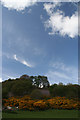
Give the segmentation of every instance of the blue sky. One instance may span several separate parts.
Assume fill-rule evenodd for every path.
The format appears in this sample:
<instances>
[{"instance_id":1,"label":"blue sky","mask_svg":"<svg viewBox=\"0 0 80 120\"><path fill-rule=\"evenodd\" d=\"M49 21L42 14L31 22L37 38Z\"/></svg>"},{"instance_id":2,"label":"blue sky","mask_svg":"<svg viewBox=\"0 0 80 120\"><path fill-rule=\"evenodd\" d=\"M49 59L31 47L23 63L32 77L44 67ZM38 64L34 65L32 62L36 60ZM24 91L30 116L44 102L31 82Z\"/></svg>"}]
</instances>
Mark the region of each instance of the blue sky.
<instances>
[{"instance_id":1,"label":"blue sky","mask_svg":"<svg viewBox=\"0 0 80 120\"><path fill-rule=\"evenodd\" d=\"M2 59L3 61L2 66L3 80L5 80L9 78L14 78L19 77L24 74L33 75L46 75L51 84L62 82L65 84L70 83L78 83L78 46L77 27L78 29L77 22L77 3L44 3L40 2L42 3L37 3L28 5L22 9L21 6L19 7L14 8L14 5L10 7L11 6L4 7L3 5L2 12L2 17L3 21L2 26Z\"/></svg>"}]
</instances>

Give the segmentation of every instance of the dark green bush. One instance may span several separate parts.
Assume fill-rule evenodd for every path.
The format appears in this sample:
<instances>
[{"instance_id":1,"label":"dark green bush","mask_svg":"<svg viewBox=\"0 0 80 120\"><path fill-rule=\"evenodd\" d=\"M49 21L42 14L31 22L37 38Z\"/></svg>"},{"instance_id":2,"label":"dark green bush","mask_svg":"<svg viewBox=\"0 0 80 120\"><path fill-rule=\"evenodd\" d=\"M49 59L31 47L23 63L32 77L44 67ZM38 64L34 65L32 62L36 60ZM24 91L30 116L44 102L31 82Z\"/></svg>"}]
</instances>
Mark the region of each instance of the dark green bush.
<instances>
[{"instance_id":1,"label":"dark green bush","mask_svg":"<svg viewBox=\"0 0 80 120\"><path fill-rule=\"evenodd\" d=\"M36 89L32 91L31 95L30 95L32 99L42 99L43 96L41 92L39 91L41 90Z\"/></svg>"}]
</instances>

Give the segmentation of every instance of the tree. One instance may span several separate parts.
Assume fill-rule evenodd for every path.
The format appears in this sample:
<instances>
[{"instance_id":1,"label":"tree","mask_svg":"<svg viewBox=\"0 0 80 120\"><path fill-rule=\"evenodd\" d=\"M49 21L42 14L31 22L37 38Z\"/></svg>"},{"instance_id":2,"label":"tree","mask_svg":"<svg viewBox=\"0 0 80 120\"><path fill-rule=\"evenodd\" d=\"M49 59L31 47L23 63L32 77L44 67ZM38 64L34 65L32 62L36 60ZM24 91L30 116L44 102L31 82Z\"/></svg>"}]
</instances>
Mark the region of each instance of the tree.
<instances>
[{"instance_id":1,"label":"tree","mask_svg":"<svg viewBox=\"0 0 80 120\"><path fill-rule=\"evenodd\" d=\"M33 88L32 83L33 82L27 79L23 79L25 80L17 80L12 87L11 91L14 95L21 96L25 95L26 94L30 94L30 92L31 92Z\"/></svg>"},{"instance_id":2,"label":"tree","mask_svg":"<svg viewBox=\"0 0 80 120\"><path fill-rule=\"evenodd\" d=\"M33 81L33 85L34 85L38 88L42 88L49 87L49 82L46 76L42 76L38 75L39 76L33 76L35 77L31 76L31 77Z\"/></svg>"}]
</instances>

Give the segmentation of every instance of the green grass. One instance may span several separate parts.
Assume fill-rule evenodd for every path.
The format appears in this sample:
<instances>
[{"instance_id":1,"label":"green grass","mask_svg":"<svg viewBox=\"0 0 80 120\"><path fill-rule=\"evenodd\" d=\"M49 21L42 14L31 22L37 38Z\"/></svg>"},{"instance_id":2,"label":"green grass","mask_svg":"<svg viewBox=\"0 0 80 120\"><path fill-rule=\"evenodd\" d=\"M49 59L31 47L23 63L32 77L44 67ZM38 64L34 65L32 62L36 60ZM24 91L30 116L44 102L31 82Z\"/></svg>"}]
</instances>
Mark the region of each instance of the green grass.
<instances>
[{"instance_id":1,"label":"green grass","mask_svg":"<svg viewBox=\"0 0 80 120\"><path fill-rule=\"evenodd\" d=\"M2 118L78 118L78 110L48 110L44 111L16 111L15 113L11 113L3 112L2 116L4 117Z\"/></svg>"}]
</instances>

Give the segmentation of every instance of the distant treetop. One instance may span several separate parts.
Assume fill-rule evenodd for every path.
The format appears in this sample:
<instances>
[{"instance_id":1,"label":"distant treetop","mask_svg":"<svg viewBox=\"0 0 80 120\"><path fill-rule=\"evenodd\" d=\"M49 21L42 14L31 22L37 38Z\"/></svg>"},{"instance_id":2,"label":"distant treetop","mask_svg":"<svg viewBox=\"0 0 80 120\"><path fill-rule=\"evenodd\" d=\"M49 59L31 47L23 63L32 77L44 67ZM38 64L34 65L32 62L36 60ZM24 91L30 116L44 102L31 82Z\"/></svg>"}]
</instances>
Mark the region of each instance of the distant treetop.
<instances>
[{"instance_id":1,"label":"distant treetop","mask_svg":"<svg viewBox=\"0 0 80 120\"><path fill-rule=\"evenodd\" d=\"M31 78L27 75L25 74L20 77L21 78L22 78L26 79Z\"/></svg>"}]
</instances>

